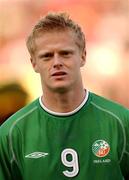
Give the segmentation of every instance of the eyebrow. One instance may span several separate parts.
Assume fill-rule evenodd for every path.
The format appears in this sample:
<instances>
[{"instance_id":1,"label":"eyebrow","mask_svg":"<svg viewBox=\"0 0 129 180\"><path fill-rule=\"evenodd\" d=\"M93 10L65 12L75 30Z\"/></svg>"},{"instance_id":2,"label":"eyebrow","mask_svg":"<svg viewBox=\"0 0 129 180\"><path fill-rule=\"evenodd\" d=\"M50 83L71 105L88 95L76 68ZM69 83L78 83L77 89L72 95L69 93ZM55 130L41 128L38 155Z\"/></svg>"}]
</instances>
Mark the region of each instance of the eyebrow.
<instances>
[{"instance_id":1,"label":"eyebrow","mask_svg":"<svg viewBox=\"0 0 129 180\"><path fill-rule=\"evenodd\" d=\"M54 53L52 52L43 52L37 56L40 58L47 57L53 56Z\"/></svg>"},{"instance_id":2,"label":"eyebrow","mask_svg":"<svg viewBox=\"0 0 129 180\"><path fill-rule=\"evenodd\" d=\"M54 52L55 51L50 51L52 50L48 51L43 51L40 53L39 53L38 57L40 58L53 56ZM56 51L60 54L62 54L67 52L73 54L74 50L75 49L69 48L65 48L63 49L58 50L60 51Z\"/></svg>"},{"instance_id":3,"label":"eyebrow","mask_svg":"<svg viewBox=\"0 0 129 180\"><path fill-rule=\"evenodd\" d=\"M73 53L75 51L71 49L63 49L65 50L60 50L59 52L60 54L65 53Z\"/></svg>"}]
</instances>

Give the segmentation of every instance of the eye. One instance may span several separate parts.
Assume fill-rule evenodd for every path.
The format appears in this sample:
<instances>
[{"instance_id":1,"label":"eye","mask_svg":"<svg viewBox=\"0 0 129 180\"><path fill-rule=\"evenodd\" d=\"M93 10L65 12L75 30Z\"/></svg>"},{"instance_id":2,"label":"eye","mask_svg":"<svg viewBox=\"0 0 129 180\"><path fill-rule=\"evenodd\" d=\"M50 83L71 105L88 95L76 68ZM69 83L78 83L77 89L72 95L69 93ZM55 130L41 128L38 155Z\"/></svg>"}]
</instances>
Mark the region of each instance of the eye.
<instances>
[{"instance_id":1,"label":"eye","mask_svg":"<svg viewBox=\"0 0 129 180\"><path fill-rule=\"evenodd\" d=\"M47 60L51 58L52 56L53 58L53 53L48 52L40 55L39 54L39 59Z\"/></svg>"},{"instance_id":2,"label":"eye","mask_svg":"<svg viewBox=\"0 0 129 180\"><path fill-rule=\"evenodd\" d=\"M66 49L65 51L61 51L60 54L61 55L65 57L68 57L74 53L71 51L67 51Z\"/></svg>"}]
</instances>

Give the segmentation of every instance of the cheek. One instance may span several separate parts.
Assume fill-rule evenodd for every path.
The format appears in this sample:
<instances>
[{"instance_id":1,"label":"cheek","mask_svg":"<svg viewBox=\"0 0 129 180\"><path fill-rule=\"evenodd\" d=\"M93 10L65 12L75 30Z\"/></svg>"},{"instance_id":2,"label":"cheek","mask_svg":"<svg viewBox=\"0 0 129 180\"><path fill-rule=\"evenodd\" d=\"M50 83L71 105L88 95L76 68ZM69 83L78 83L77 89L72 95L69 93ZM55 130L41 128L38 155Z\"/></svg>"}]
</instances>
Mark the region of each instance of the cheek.
<instances>
[{"instance_id":1,"label":"cheek","mask_svg":"<svg viewBox=\"0 0 129 180\"><path fill-rule=\"evenodd\" d=\"M47 69L45 68L40 68L42 67L38 68L38 72L43 80L47 79L48 75Z\"/></svg>"},{"instance_id":2,"label":"cheek","mask_svg":"<svg viewBox=\"0 0 129 180\"><path fill-rule=\"evenodd\" d=\"M76 72L80 71L81 63L79 60L80 59L75 59L75 60L72 66L73 71L77 71Z\"/></svg>"},{"instance_id":3,"label":"cheek","mask_svg":"<svg viewBox=\"0 0 129 180\"><path fill-rule=\"evenodd\" d=\"M43 65L39 63L37 63L36 65L35 63L35 68L34 68L37 73L42 74L44 73L45 69L44 67L43 69Z\"/></svg>"}]
</instances>

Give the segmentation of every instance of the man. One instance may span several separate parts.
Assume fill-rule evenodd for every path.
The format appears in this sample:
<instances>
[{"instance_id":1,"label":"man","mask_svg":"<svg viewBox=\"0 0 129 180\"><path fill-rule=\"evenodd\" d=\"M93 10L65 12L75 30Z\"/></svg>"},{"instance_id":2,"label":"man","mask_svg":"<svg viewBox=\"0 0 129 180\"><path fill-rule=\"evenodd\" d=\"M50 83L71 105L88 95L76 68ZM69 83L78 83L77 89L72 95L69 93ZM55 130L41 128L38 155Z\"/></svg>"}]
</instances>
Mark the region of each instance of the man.
<instances>
[{"instance_id":1,"label":"man","mask_svg":"<svg viewBox=\"0 0 129 180\"><path fill-rule=\"evenodd\" d=\"M85 39L80 27L74 22L64 13L57 13L53 14L49 14L44 17L36 24L27 41L27 46L30 53L32 65L35 71L40 74L43 93L41 97L19 111L1 126L0 133L0 180L12 180L16 179L21 180L65 180L69 179L86 180L121 180L129 178L129 111L122 106L94 94L84 89L80 72L80 68L84 66L86 60Z\"/></svg>"}]
</instances>

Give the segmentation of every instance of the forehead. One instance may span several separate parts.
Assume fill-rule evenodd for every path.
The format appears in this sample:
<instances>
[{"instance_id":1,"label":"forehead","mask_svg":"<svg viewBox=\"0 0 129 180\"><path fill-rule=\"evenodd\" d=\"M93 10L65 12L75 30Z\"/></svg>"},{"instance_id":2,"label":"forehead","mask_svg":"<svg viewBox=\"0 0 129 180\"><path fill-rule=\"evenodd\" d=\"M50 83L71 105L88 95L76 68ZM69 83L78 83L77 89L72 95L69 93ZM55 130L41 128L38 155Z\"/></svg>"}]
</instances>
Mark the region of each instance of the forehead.
<instances>
[{"instance_id":1,"label":"forehead","mask_svg":"<svg viewBox=\"0 0 129 180\"><path fill-rule=\"evenodd\" d=\"M55 46L53 47L63 46L61 47L66 46L76 46L77 44L77 37L75 33L69 30L64 30L66 31L57 31L41 32L39 33L37 37L36 35L35 42L35 48L38 49L43 48L41 49L45 48L49 48Z\"/></svg>"}]
</instances>

